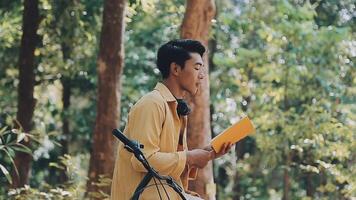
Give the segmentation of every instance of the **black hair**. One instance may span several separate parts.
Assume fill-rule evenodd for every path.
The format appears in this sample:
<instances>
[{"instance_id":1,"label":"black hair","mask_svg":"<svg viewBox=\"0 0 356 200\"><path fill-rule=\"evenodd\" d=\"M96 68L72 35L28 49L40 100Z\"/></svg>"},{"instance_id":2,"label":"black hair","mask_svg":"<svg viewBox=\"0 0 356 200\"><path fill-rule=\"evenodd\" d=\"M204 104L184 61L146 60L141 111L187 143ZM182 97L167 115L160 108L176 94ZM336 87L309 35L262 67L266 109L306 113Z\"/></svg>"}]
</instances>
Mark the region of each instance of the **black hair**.
<instances>
[{"instance_id":1,"label":"black hair","mask_svg":"<svg viewBox=\"0 0 356 200\"><path fill-rule=\"evenodd\" d=\"M177 40L172 40L162 45L159 49L157 53L157 66L161 73L163 79L168 78L170 70L170 66L172 62L174 62L179 65L183 68L184 68L185 61L190 59L191 57L189 53L197 53L201 55L203 58L203 55L206 50L205 48L199 41L190 39L175 39Z\"/></svg>"}]
</instances>

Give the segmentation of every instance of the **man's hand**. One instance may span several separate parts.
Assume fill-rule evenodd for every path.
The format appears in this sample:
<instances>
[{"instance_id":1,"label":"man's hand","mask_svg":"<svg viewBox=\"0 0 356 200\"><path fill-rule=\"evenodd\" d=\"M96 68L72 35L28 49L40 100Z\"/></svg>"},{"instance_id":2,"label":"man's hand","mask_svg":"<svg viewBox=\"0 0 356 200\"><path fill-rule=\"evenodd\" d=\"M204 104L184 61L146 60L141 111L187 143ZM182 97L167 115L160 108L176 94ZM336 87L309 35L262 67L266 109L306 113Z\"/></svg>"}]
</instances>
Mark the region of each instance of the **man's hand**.
<instances>
[{"instance_id":1,"label":"man's hand","mask_svg":"<svg viewBox=\"0 0 356 200\"><path fill-rule=\"evenodd\" d=\"M192 167L202 168L206 166L208 162L212 159L212 156L214 156L211 151L209 151L201 149L192 149L194 150L187 151L187 164Z\"/></svg>"},{"instance_id":2,"label":"man's hand","mask_svg":"<svg viewBox=\"0 0 356 200\"><path fill-rule=\"evenodd\" d=\"M188 151L187 152L187 164L192 167L202 168L206 166L209 161L220 157L230 151L230 150L233 145L234 144L228 143L224 143L221 149L218 153L215 152L211 146L211 145L208 146L203 149L195 149Z\"/></svg>"},{"instance_id":3,"label":"man's hand","mask_svg":"<svg viewBox=\"0 0 356 200\"><path fill-rule=\"evenodd\" d=\"M219 152L215 152L211 145L209 145L205 147L204 146L204 150L210 151L212 155L211 158L211 159L215 159L220 157L230 151L232 146L234 145L230 143L224 143L222 147Z\"/></svg>"}]
</instances>

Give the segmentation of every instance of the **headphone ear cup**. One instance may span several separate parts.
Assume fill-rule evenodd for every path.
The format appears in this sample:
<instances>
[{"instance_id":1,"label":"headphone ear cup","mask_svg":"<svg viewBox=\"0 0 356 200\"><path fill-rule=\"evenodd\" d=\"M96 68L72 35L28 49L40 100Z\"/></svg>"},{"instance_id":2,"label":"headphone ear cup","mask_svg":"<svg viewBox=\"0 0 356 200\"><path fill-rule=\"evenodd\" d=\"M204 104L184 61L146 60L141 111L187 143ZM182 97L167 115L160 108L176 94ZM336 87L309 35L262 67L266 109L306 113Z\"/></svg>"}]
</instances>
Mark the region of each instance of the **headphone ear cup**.
<instances>
[{"instance_id":1,"label":"headphone ear cup","mask_svg":"<svg viewBox=\"0 0 356 200\"><path fill-rule=\"evenodd\" d=\"M178 104L177 109L177 111L178 115L185 116L189 114L190 114L191 110L188 104L182 99L177 99Z\"/></svg>"}]
</instances>

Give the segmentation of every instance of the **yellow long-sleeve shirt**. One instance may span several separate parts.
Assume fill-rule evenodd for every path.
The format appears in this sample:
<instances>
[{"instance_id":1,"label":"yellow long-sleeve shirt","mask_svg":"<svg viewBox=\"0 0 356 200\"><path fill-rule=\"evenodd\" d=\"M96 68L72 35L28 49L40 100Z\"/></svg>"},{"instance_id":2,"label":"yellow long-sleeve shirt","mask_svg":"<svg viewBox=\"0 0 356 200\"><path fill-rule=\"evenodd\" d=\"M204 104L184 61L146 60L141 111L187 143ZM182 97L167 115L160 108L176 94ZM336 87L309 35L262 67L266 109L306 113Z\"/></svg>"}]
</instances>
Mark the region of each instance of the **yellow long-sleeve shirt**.
<instances>
[{"instance_id":1,"label":"yellow long-sleeve shirt","mask_svg":"<svg viewBox=\"0 0 356 200\"><path fill-rule=\"evenodd\" d=\"M123 133L130 139L139 141L144 147L143 152L149 163L152 167L162 175L169 175L180 185L186 189L188 176L187 177L186 154L187 147L186 138L186 118L178 116L176 111L177 103L175 98L166 86L161 83L157 83L155 89L141 98L131 109L128 117L128 121ZM120 142L117 155L112 183L111 196L111 200L129 200L132 196L136 188L146 174L146 170L140 162L135 158L133 154L127 151ZM145 189L139 199L150 200L159 199L158 192L154 185ZM180 199L177 193L168 186L165 186L171 200ZM163 199L168 199L165 194L163 188L159 186L160 192ZM180 134L183 134L183 145L178 146ZM153 179L148 185L154 184Z\"/></svg>"}]
</instances>

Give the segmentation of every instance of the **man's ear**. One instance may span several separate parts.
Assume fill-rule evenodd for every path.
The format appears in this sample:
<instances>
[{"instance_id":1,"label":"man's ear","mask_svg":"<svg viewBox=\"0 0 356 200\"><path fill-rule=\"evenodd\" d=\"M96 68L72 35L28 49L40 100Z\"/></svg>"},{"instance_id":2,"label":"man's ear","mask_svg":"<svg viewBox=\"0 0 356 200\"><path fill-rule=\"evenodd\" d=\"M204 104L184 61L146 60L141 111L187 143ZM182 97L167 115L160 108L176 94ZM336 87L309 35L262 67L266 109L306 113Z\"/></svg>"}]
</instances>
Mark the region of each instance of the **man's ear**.
<instances>
[{"instance_id":1,"label":"man's ear","mask_svg":"<svg viewBox=\"0 0 356 200\"><path fill-rule=\"evenodd\" d=\"M173 61L170 65L170 73L175 76L178 76L180 74L181 70L181 66L174 62Z\"/></svg>"}]
</instances>

